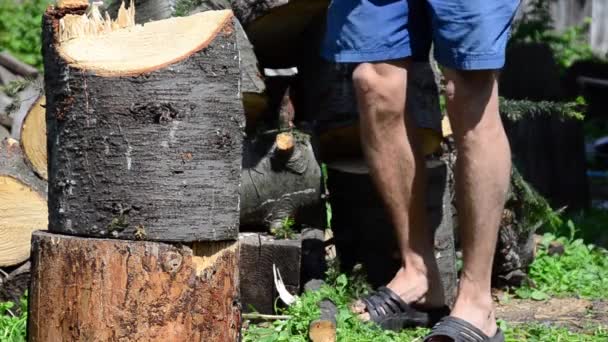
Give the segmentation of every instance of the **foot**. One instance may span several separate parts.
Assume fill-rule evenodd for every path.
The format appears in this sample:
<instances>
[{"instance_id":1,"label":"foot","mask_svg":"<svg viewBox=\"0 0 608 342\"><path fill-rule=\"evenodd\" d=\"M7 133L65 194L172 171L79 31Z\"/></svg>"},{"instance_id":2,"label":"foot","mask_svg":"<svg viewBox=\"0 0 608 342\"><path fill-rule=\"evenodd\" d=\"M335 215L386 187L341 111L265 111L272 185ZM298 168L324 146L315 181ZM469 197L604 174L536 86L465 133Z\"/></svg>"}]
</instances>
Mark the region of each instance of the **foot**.
<instances>
[{"instance_id":1,"label":"foot","mask_svg":"<svg viewBox=\"0 0 608 342\"><path fill-rule=\"evenodd\" d=\"M404 302L421 308L438 308L445 305L442 286L437 272L432 272L436 274L431 277L426 272L420 271L413 271L413 266L410 271L402 267L387 287L399 295ZM359 315L359 318L365 321L369 321L370 317L365 304L362 300L358 300L351 305L351 311Z\"/></svg>"},{"instance_id":2,"label":"foot","mask_svg":"<svg viewBox=\"0 0 608 342\"><path fill-rule=\"evenodd\" d=\"M460 293L450 315L450 316L462 319L466 321L482 331L485 334L490 337L495 336L498 330L496 322L494 303L493 302L490 294L481 296L478 294L469 295ZM440 336L429 338L428 342L452 342L451 338Z\"/></svg>"}]
</instances>

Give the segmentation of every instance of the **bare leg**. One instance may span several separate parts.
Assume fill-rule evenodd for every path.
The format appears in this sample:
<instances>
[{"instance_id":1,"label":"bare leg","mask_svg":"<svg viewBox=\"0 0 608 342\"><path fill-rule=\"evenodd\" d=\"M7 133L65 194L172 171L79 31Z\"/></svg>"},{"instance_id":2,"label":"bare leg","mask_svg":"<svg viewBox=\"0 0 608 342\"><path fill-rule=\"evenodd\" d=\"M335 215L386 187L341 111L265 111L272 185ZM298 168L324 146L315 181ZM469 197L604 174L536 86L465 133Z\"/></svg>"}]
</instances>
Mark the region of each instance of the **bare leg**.
<instances>
[{"instance_id":1,"label":"bare leg","mask_svg":"<svg viewBox=\"0 0 608 342\"><path fill-rule=\"evenodd\" d=\"M459 292L451 315L466 320L491 336L495 335L496 327L493 302L491 296L491 273L499 225L508 189L511 163L510 149L498 111L498 99L497 74L492 71L474 71L462 72L446 69L445 74L447 81L447 106L458 153L456 165L456 191L460 232L463 251L464 264L459 285Z\"/></svg>"},{"instance_id":2,"label":"bare leg","mask_svg":"<svg viewBox=\"0 0 608 342\"><path fill-rule=\"evenodd\" d=\"M388 287L397 293L405 302L430 307L437 307L444 304L443 292L433 251L433 241L426 215L424 162L414 145L414 126L406 123L405 106L407 71L407 61L360 64L353 73L353 77L360 115L362 145L372 178L385 204L397 234L403 265ZM362 303L358 303L353 310L361 312L365 309Z\"/></svg>"}]
</instances>

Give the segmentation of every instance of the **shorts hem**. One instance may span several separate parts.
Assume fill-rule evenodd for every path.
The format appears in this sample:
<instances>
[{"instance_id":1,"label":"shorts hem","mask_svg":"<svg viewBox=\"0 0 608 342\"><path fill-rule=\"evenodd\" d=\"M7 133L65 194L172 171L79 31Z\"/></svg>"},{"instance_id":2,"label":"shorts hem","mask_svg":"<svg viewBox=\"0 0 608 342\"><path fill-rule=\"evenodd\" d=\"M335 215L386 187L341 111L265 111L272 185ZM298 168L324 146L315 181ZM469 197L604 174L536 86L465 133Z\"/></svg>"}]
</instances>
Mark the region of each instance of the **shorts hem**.
<instances>
[{"instance_id":1,"label":"shorts hem","mask_svg":"<svg viewBox=\"0 0 608 342\"><path fill-rule=\"evenodd\" d=\"M505 63L505 55L473 55L447 56L439 54L436 54L435 58L442 66L459 70L492 70L501 69Z\"/></svg>"},{"instance_id":2,"label":"shorts hem","mask_svg":"<svg viewBox=\"0 0 608 342\"><path fill-rule=\"evenodd\" d=\"M342 63L356 63L373 62L384 61L407 58L412 55L410 47L402 46L402 47L376 51L359 51L355 50L329 51L325 50L321 51L321 56L328 61Z\"/></svg>"}]
</instances>

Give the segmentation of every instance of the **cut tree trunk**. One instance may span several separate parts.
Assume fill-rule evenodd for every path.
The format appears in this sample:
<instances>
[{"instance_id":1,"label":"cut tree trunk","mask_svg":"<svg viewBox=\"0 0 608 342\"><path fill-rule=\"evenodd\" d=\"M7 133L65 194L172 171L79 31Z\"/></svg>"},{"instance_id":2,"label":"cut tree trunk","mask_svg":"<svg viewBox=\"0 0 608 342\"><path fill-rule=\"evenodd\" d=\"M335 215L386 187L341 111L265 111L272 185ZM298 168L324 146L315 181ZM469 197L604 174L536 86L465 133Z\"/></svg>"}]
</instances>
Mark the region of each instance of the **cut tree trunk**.
<instances>
[{"instance_id":1,"label":"cut tree trunk","mask_svg":"<svg viewBox=\"0 0 608 342\"><path fill-rule=\"evenodd\" d=\"M259 118L266 114L268 103L264 81L261 76L254 50L240 22L235 24L237 44L239 52L241 72L241 80L240 87L246 120L248 129L253 129ZM226 0L203 0L190 2L184 1L178 3L174 0L135 0L135 5L137 9L135 21L138 25L152 21L166 19L176 16L190 15L204 11L213 10L230 9L230 3ZM110 4L109 9L110 14L116 15L123 0L115 0Z\"/></svg>"},{"instance_id":2,"label":"cut tree trunk","mask_svg":"<svg viewBox=\"0 0 608 342\"><path fill-rule=\"evenodd\" d=\"M238 277L236 272L238 248L236 242L216 242L196 243L192 248L185 246L178 247L162 243L74 237L40 232L35 232L33 238L33 261L32 283L29 295L29 341L207 341L230 342L237 340L240 326L240 316L238 304Z\"/></svg>"},{"instance_id":3,"label":"cut tree trunk","mask_svg":"<svg viewBox=\"0 0 608 342\"><path fill-rule=\"evenodd\" d=\"M24 162L23 155L19 147L19 143L9 137L0 143L0 267L19 264L27 259L30 253L30 236L33 231L47 228L48 214L46 196L46 183L35 176L28 166Z\"/></svg>"},{"instance_id":4,"label":"cut tree trunk","mask_svg":"<svg viewBox=\"0 0 608 342\"><path fill-rule=\"evenodd\" d=\"M238 203L241 161L243 113L239 92L239 62L232 11L210 11L183 18L175 18L149 23L137 29L129 29L134 23L132 7L122 11L115 22L98 18L94 9L89 13L88 27L79 27L86 6L69 10L50 7L43 17L43 32L49 156L49 229L53 232L89 236L186 242L191 241L215 241L236 239L239 220ZM97 35L83 36L81 32L100 31Z\"/></svg>"}]
</instances>

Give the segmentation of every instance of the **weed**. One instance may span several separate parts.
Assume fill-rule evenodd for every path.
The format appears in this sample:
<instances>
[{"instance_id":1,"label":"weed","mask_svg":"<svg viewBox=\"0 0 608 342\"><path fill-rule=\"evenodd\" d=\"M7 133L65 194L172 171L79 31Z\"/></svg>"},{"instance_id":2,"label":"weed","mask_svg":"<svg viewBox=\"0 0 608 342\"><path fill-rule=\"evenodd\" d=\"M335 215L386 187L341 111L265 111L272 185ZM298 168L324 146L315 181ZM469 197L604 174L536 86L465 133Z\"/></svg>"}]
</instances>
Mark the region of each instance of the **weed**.
<instances>
[{"instance_id":1,"label":"weed","mask_svg":"<svg viewBox=\"0 0 608 342\"><path fill-rule=\"evenodd\" d=\"M530 267L529 274L532 282L529 286L525 286L515 290L516 295L522 298L529 298L542 301L550 296L559 296L574 295L584 298L595 299L608 298L608 252L591 244L585 244L582 239L575 239L576 231L572 221L568 221L567 225L571 228L570 237L557 237L550 233L546 233L543 238L536 258ZM549 255L548 250L551 241L558 241L564 245L564 255Z\"/></svg>"},{"instance_id":2,"label":"weed","mask_svg":"<svg viewBox=\"0 0 608 342\"><path fill-rule=\"evenodd\" d=\"M15 306L13 302L8 302L0 303L0 341L13 342L20 342L26 340L27 307L27 300L25 296L20 302L21 308L21 315L15 315L11 309Z\"/></svg>"},{"instance_id":3,"label":"weed","mask_svg":"<svg viewBox=\"0 0 608 342\"><path fill-rule=\"evenodd\" d=\"M295 224L295 220L291 217L287 217L283 219L280 225L271 228L271 234L279 239L291 239L296 235L293 228Z\"/></svg>"}]
</instances>

